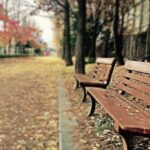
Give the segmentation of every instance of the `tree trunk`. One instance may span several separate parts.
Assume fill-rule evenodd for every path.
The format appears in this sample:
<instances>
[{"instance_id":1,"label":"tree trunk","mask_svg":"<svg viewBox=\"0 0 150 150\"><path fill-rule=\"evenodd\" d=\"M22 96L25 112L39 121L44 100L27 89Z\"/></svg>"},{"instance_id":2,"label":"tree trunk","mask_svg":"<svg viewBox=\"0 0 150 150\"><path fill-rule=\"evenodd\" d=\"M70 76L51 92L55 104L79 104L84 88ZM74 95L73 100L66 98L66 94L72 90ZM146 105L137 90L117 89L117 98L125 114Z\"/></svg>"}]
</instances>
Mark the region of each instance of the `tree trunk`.
<instances>
[{"instance_id":1,"label":"tree trunk","mask_svg":"<svg viewBox=\"0 0 150 150\"><path fill-rule=\"evenodd\" d=\"M91 36L93 37L88 39L90 41L86 41L89 42L89 48L88 46L89 51L88 58L88 63L94 63L96 59L96 40L95 36Z\"/></svg>"},{"instance_id":2,"label":"tree trunk","mask_svg":"<svg viewBox=\"0 0 150 150\"><path fill-rule=\"evenodd\" d=\"M10 56L11 52L11 39L9 39L8 46L8 53Z\"/></svg>"},{"instance_id":3,"label":"tree trunk","mask_svg":"<svg viewBox=\"0 0 150 150\"><path fill-rule=\"evenodd\" d=\"M71 53L70 38L70 6L68 0L65 0L65 4L64 11L65 15L64 18L65 28L64 26L65 30L64 28L65 35L64 38L65 44L64 42L65 46L65 58L66 66L70 66L73 65Z\"/></svg>"},{"instance_id":4,"label":"tree trunk","mask_svg":"<svg viewBox=\"0 0 150 150\"><path fill-rule=\"evenodd\" d=\"M4 46L4 54L7 54L6 46Z\"/></svg>"},{"instance_id":5,"label":"tree trunk","mask_svg":"<svg viewBox=\"0 0 150 150\"><path fill-rule=\"evenodd\" d=\"M18 47L15 43L15 54L19 53L18 52Z\"/></svg>"},{"instance_id":6,"label":"tree trunk","mask_svg":"<svg viewBox=\"0 0 150 150\"><path fill-rule=\"evenodd\" d=\"M22 53L25 54L26 53L26 49L25 45L22 45Z\"/></svg>"},{"instance_id":7,"label":"tree trunk","mask_svg":"<svg viewBox=\"0 0 150 150\"><path fill-rule=\"evenodd\" d=\"M85 31L89 33L85 35L88 37L88 41L86 42L89 42L85 45L89 46L87 48L89 53L88 54L89 59L88 62L90 63L94 63L96 59L96 43L97 37L101 30L101 25L99 23L99 14L97 18L97 16L93 17L95 16L91 16L89 19L89 23L94 25L88 30L90 31Z\"/></svg>"},{"instance_id":8,"label":"tree trunk","mask_svg":"<svg viewBox=\"0 0 150 150\"><path fill-rule=\"evenodd\" d=\"M64 33L63 33L63 43L62 44L63 44L63 49L62 49L62 52L61 55L63 60L65 60L65 49L66 49L66 46L65 46L65 31L64 31ZM65 29L64 29L65 30Z\"/></svg>"},{"instance_id":9,"label":"tree trunk","mask_svg":"<svg viewBox=\"0 0 150 150\"><path fill-rule=\"evenodd\" d=\"M103 57L108 57L108 53L109 43L110 34L110 30L109 29L105 31L104 43L103 48Z\"/></svg>"},{"instance_id":10,"label":"tree trunk","mask_svg":"<svg viewBox=\"0 0 150 150\"><path fill-rule=\"evenodd\" d=\"M116 54L116 58L118 65L124 65L124 62L122 54L122 43L123 45L122 41L123 37L122 36L122 31L119 35L119 14L120 0L115 0L115 4L114 19L113 25L114 37L114 42Z\"/></svg>"},{"instance_id":11,"label":"tree trunk","mask_svg":"<svg viewBox=\"0 0 150 150\"><path fill-rule=\"evenodd\" d=\"M146 45L145 58L146 61L149 62L150 62L150 0L149 1L149 23L147 32Z\"/></svg>"},{"instance_id":12,"label":"tree trunk","mask_svg":"<svg viewBox=\"0 0 150 150\"><path fill-rule=\"evenodd\" d=\"M75 52L76 52L75 70L76 73L83 73L84 75L85 71L85 62L84 58L85 54L85 42L86 38L85 40L86 28L86 0L77 0L78 5L79 9L78 14L78 24L77 29L76 44Z\"/></svg>"}]
</instances>

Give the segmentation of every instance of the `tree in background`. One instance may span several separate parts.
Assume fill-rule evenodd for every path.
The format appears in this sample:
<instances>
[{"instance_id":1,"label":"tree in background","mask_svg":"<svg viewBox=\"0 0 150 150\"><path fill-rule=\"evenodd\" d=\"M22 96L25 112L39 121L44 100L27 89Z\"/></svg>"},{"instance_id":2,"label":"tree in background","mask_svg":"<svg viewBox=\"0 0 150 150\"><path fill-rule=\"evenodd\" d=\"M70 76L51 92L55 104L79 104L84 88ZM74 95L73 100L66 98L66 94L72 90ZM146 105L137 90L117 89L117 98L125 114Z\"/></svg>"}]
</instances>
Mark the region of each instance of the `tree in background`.
<instances>
[{"instance_id":1,"label":"tree in background","mask_svg":"<svg viewBox=\"0 0 150 150\"><path fill-rule=\"evenodd\" d=\"M21 49L24 54L25 50L25 45L27 45L28 41L33 41L34 39L33 45L38 45L40 46L38 38L40 37L38 35L39 31L36 27L34 28L29 25L30 23L26 21L27 16L23 17L24 18L16 17L22 19L22 20L11 19L14 18L17 16L22 15L19 13L23 13L23 11L19 11L18 8L19 10L18 6L17 12L13 13L15 12L10 11L9 4L10 0L7 0L1 4L0 5L0 20L4 22L3 28L1 32L0 33L0 43L4 48L4 53L8 53L9 55L11 52L12 47L13 48L14 53L21 52ZM18 50L16 50L16 47L18 47ZM11 10L13 10L12 8ZM15 52L14 50L15 48ZM22 21L24 22L21 22Z\"/></svg>"},{"instance_id":2,"label":"tree in background","mask_svg":"<svg viewBox=\"0 0 150 150\"><path fill-rule=\"evenodd\" d=\"M63 49L65 52L65 58L66 66L69 66L73 64L72 60L71 51L71 45L70 30L70 5L68 0L65 0L64 4L63 8L64 6L64 49Z\"/></svg>"},{"instance_id":3,"label":"tree in background","mask_svg":"<svg viewBox=\"0 0 150 150\"><path fill-rule=\"evenodd\" d=\"M101 30L100 20L101 8L102 3L101 1L89 0L87 2L87 20L86 27L87 31L86 46L87 44L86 48L88 60L89 63L94 62L95 62L96 56L96 40L98 35Z\"/></svg>"},{"instance_id":4,"label":"tree in background","mask_svg":"<svg viewBox=\"0 0 150 150\"><path fill-rule=\"evenodd\" d=\"M63 31L63 24L62 26L63 22L62 19L60 19L57 17L53 19L54 27L54 37L53 41L56 49L57 49L58 56L60 56L61 58L62 54L62 49L63 41L62 43Z\"/></svg>"},{"instance_id":5,"label":"tree in background","mask_svg":"<svg viewBox=\"0 0 150 150\"><path fill-rule=\"evenodd\" d=\"M85 73L85 59L84 61L85 56L86 40L86 0L77 0L78 6L78 21L77 28L76 43L75 51L76 55L74 56L76 56L75 65L75 72L78 73Z\"/></svg>"},{"instance_id":6,"label":"tree in background","mask_svg":"<svg viewBox=\"0 0 150 150\"><path fill-rule=\"evenodd\" d=\"M50 0L49 3L50 10L54 12L57 20L64 20L64 24L59 24L60 26L64 26L64 32L62 40L64 44L63 48L63 52L65 60L71 59L71 49L74 49L74 44L68 45L68 41L75 41L71 39L76 39L75 46L75 54L76 58L75 65L75 71L84 73L84 62L85 57L89 58L87 62L94 62L96 57L96 45L96 41L100 36L101 45L99 49L97 49L101 54L100 57L106 57L115 56L119 65L124 64L123 55L126 54L122 52L127 44L124 45L125 38L127 38L127 43L129 40L129 48L126 47L127 51L129 52L132 46L131 44L130 37L135 38L128 34L124 32L128 32L124 24L124 16L131 11L129 8L134 8L134 2L131 0L103 0L99 1L93 0L82 1L76 0L65 0L61 1L59 0L53 1L55 0ZM146 48L147 54L144 56L147 57L148 56L149 38L149 32L147 33ZM140 35L136 38L135 43L138 41ZM71 19L71 24L65 24L66 22L70 22ZM85 8L82 4L85 2ZM86 15L86 9L87 11L87 18ZM128 36L129 37L125 37L125 34ZM72 36L70 36L70 31L71 33ZM141 44L143 44L142 41L141 39ZM66 53L66 49L68 53Z\"/></svg>"},{"instance_id":7,"label":"tree in background","mask_svg":"<svg viewBox=\"0 0 150 150\"><path fill-rule=\"evenodd\" d=\"M122 30L120 33L119 29L120 15L119 17L120 11L119 13L120 5L120 0L115 0L114 16L113 24L114 40L116 58L118 65L124 65L124 62L122 54L123 43L123 39Z\"/></svg>"},{"instance_id":8,"label":"tree in background","mask_svg":"<svg viewBox=\"0 0 150 150\"><path fill-rule=\"evenodd\" d=\"M64 28L63 41L63 45L64 43L62 54L66 64L66 66L71 66L73 64L72 59L71 51L70 40L70 4L69 0L52 0L48 1L40 1L40 5L42 9L42 6L47 6L47 11L52 11L56 14L54 15L57 16L61 14L63 11Z\"/></svg>"},{"instance_id":9,"label":"tree in background","mask_svg":"<svg viewBox=\"0 0 150 150\"><path fill-rule=\"evenodd\" d=\"M6 7L5 9L3 3L0 4L0 21L2 21L4 25L3 28L4 29L0 32L1 38L0 36L1 40L1 44L2 44L4 49L4 53L6 53L6 46L8 43L8 35L6 31L6 24L9 19L7 12L7 8L8 4L9 1L7 0L5 4L5 8Z\"/></svg>"}]
</instances>

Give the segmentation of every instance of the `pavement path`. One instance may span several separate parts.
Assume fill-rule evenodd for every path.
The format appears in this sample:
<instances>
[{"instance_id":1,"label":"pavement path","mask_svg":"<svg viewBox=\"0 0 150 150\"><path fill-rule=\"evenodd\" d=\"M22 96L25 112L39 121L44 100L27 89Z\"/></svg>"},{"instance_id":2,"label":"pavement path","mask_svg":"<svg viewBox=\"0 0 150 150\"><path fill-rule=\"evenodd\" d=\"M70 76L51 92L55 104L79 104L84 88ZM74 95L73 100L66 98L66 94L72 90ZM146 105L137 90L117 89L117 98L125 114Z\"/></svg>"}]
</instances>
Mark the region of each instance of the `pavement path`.
<instances>
[{"instance_id":1,"label":"pavement path","mask_svg":"<svg viewBox=\"0 0 150 150\"><path fill-rule=\"evenodd\" d=\"M78 125L76 121L74 119L70 118L70 113L67 111L71 109L71 104L66 94L66 91L62 82L62 76L59 74L57 81L58 89L58 95L59 111L59 150L78 150L78 144L74 142L74 134L72 133L76 132L74 130Z\"/></svg>"}]
</instances>

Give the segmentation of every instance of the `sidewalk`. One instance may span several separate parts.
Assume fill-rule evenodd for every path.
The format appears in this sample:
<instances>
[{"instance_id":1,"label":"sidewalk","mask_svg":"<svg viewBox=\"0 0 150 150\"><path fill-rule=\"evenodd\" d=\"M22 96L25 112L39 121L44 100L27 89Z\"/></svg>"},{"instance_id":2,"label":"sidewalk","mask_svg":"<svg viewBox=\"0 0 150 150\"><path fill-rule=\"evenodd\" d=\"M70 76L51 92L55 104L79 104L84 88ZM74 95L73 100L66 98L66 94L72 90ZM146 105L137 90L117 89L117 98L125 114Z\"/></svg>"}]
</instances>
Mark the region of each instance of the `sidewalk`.
<instances>
[{"instance_id":1,"label":"sidewalk","mask_svg":"<svg viewBox=\"0 0 150 150\"><path fill-rule=\"evenodd\" d=\"M75 138L73 133L75 132L74 129L75 128L79 125L78 124L75 120L70 117L71 116L70 112L68 112L70 108L71 110L71 104L66 94L66 91L63 85L62 80L63 82L62 77L59 73L59 76L57 80L58 90L58 96L59 118L59 150L78 150L79 144L75 143Z\"/></svg>"}]
</instances>

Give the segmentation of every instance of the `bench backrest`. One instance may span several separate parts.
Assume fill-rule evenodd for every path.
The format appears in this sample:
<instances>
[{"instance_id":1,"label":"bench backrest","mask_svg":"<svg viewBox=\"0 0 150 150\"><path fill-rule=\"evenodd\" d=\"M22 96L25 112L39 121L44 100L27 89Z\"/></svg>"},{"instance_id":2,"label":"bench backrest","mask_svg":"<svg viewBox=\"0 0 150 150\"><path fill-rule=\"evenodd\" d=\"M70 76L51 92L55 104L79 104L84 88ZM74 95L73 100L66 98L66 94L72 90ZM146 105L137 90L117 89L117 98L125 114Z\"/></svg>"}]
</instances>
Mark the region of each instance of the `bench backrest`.
<instances>
[{"instance_id":1,"label":"bench backrest","mask_svg":"<svg viewBox=\"0 0 150 150\"><path fill-rule=\"evenodd\" d=\"M126 93L130 95L134 98L142 101L147 104L150 104L150 63L143 62L131 61L127 61L127 62L124 67L124 69L121 74L121 79L118 85L119 90L120 89Z\"/></svg>"},{"instance_id":2,"label":"bench backrest","mask_svg":"<svg viewBox=\"0 0 150 150\"><path fill-rule=\"evenodd\" d=\"M106 84L107 85L109 84L113 70L116 62L115 58L97 58L96 63L94 70L93 72L92 70L92 77Z\"/></svg>"}]
</instances>

